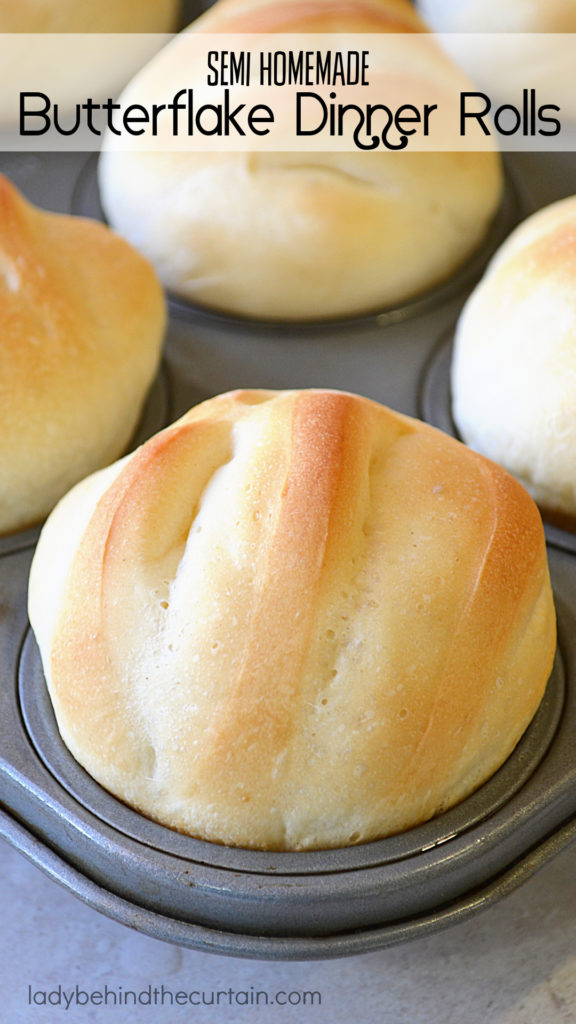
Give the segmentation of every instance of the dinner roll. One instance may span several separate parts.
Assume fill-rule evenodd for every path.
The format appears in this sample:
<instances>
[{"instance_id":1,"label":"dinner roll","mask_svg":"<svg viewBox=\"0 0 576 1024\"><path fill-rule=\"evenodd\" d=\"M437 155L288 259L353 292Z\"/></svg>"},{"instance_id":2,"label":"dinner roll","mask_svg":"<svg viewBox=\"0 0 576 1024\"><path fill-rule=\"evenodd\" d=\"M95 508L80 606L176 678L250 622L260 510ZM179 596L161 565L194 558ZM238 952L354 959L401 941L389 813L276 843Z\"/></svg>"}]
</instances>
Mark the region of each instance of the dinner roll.
<instances>
[{"instance_id":1,"label":"dinner roll","mask_svg":"<svg viewBox=\"0 0 576 1024\"><path fill-rule=\"evenodd\" d=\"M147 390L157 369L165 319L163 294L151 266L127 244L100 223L41 211L28 203L4 177L0 181L0 535L29 526L42 519L75 482L119 456L129 441L139 417Z\"/></svg>"},{"instance_id":2,"label":"dinner roll","mask_svg":"<svg viewBox=\"0 0 576 1024\"><path fill-rule=\"evenodd\" d=\"M62 738L76 758L100 784L144 814L170 827L217 843L270 850L342 847L408 829L460 801L489 777L510 754L539 705L551 667L555 645L555 622L540 515L526 491L504 471L440 432L361 397L338 392L314 390L284 392L252 391L227 394L205 402L126 459L81 483L59 504L43 531L31 571L29 608Z\"/></svg>"},{"instance_id":3,"label":"dinner roll","mask_svg":"<svg viewBox=\"0 0 576 1024\"><path fill-rule=\"evenodd\" d=\"M122 150L104 152L100 162L100 186L103 205L110 223L152 261L166 286L182 297L227 313L266 319L304 320L356 315L397 305L445 279L480 245L500 201L502 185L500 162L497 153L395 152L381 150L370 152L140 152L138 140L122 140ZM404 98L416 86L428 100L431 93L454 97L463 80L439 49L415 51L413 33L425 31L408 0L221 0L194 24L193 31L237 33L310 32L371 33L373 41L395 32L395 46L406 50L405 60L395 53L391 84ZM173 97L185 82L191 83L190 54L179 38L137 75L122 97L122 103Z\"/></svg>"},{"instance_id":4,"label":"dinner roll","mask_svg":"<svg viewBox=\"0 0 576 1024\"><path fill-rule=\"evenodd\" d=\"M492 0L419 0L419 9L432 27L441 32L476 32L561 33L576 32L576 5L574 0L507 0L503 3L496 3Z\"/></svg>"},{"instance_id":5,"label":"dinner roll","mask_svg":"<svg viewBox=\"0 0 576 1024\"><path fill-rule=\"evenodd\" d=\"M463 439L474 448L502 464L525 484L548 517L561 520L574 528L576 522L576 296L574 286L576 271L576 197L571 197L539 211L517 228L496 255L485 276L466 305L458 325L452 375L454 420Z\"/></svg>"},{"instance_id":6,"label":"dinner roll","mask_svg":"<svg viewBox=\"0 0 576 1024\"><path fill-rule=\"evenodd\" d=\"M0 0L0 32L29 33L53 32L58 33L79 33L90 32L103 33L126 32L132 33L157 32L166 32L174 30L179 6L179 0Z\"/></svg>"}]
</instances>

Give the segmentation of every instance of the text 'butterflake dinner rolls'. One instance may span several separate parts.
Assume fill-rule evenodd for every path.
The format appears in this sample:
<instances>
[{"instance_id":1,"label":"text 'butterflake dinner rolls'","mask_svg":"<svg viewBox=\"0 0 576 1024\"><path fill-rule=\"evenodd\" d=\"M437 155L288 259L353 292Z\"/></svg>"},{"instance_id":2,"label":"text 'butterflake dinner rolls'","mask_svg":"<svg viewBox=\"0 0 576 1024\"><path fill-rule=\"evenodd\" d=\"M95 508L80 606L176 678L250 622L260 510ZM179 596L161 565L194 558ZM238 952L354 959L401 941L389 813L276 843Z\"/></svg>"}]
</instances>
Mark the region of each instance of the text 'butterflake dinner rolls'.
<instances>
[{"instance_id":1,"label":"text 'butterflake dinner rolls'","mask_svg":"<svg viewBox=\"0 0 576 1024\"><path fill-rule=\"evenodd\" d=\"M123 139L122 149L103 152L99 171L102 202L110 223L151 259L166 286L184 298L221 311L258 318L300 320L356 315L400 304L447 278L481 243L499 203L502 189L500 161L496 152L471 153L431 152L144 152L136 139L133 151ZM288 33L307 41L306 33L368 33L375 40L393 34L398 46L426 29L407 0L276 0L222 0L194 23L193 32L219 33L218 38L232 40L221 33ZM134 79L123 95L122 103L173 95L193 74L186 48L169 46ZM438 48L433 61L408 46L401 71L405 94L416 81L423 92L441 87L454 95L454 68Z\"/></svg>"},{"instance_id":2,"label":"text 'butterflake dinner rolls'","mask_svg":"<svg viewBox=\"0 0 576 1024\"><path fill-rule=\"evenodd\" d=\"M81 483L56 508L41 536L31 573L29 607L61 733L73 755L103 786L146 815L178 830L226 845L275 850L339 847L405 830L463 799L493 773L510 754L541 701L555 650L555 621L540 515L525 489L503 470L429 426L351 394L315 391L229 393L200 405L126 459Z\"/></svg>"},{"instance_id":3,"label":"text 'butterflake dinner rolls'","mask_svg":"<svg viewBox=\"0 0 576 1024\"><path fill-rule=\"evenodd\" d=\"M452 374L453 414L460 435L472 447L503 465L526 485L548 516L576 524L576 223L576 197L570 197L539 211L518 227L500 249L464 309L457 328Z\"/></svg>"},{"instance_id":4,"label":"text 'butterflake dinner rolls'","mask_svg":"<svg viewBox=\"0 0 576 1024\"><path fill-rule=\"evenodd\" d=\"M42 519L75 482L121 455L136 426L147 390L157 369L165 323L165 305L161 287L150 265L128 244L100 223L41 211L26 201L5 178L0 177L0 535L24 528Z\"/></svg>"},{"instance_id":5,"label":"text 'butterflake dinner rolls'","mask_svg":"<svg viewBox=\"0 0 576 1024\"><path fill-rule=\"evenodd\" d=\"M179 0L0 0L0 32L22 33L63 32L81 33L88 32L104 33L125 32L131 33L148 32L166 32L174 30L179 6Z\"/></svg>"}]
</instances>

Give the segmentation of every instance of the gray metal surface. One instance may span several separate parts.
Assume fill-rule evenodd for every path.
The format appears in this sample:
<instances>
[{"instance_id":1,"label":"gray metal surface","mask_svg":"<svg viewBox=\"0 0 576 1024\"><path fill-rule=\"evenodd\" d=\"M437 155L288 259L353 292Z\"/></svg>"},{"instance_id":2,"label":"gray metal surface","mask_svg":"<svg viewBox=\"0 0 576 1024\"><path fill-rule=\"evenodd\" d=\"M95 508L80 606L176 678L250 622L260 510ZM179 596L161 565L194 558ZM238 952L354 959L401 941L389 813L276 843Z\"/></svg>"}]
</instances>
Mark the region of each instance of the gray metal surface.
<instances>
[{"instance_id":1,"label":"gray metal surface","mask_svg":"<svg viewBox=\"0 0 576 1024\"><path fill-rule=\"evenodd\" d=\"M26 609L27 576L36 534L30 531L0 541L0 801L0 833L44 870L97 909L151 935L187 946L233 955L277 959L327 958L381 948L446 926L482 909L517 885L574 837L576 830L576 768L573 757L576 716L575 561L568 551L549 549L560 618L561 655L542 712L504 768L474 796L440 818L402 836L346 850L300 854L269 854L229 849L184 837L146 820L102 791L76 764L61 744L47 700L36 647L28 632ZM413 415L419 412L419 383L439 340L453 322L471 286L497 242L517 218L566 191L574 162L559 158L543 179L541 161L528 155L511 161L506 202L490 242L461 276L421 302L360 320L313 326L262 325L216 316L173 299L165 355L165 396L142 426L144 433L157 429L204 397L232 387L332 386L360 392ZM2 155L0 166L34 201L54 210L97 213L94 163L81 154L30 157Z\"/></svg>"}]
</instances>

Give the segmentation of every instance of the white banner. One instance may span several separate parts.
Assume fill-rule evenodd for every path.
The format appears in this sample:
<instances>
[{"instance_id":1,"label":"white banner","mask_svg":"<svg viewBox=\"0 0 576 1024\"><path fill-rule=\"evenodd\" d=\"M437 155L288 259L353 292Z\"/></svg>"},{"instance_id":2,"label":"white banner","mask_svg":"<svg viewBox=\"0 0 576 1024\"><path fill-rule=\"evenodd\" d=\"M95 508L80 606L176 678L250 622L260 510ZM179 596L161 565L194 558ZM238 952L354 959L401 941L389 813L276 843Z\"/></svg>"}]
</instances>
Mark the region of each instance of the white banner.
<instances>
[{"instance_id":1,"label":"white banner","mask_svg":"<svg viewBox=\"0 0 576 1024\"><path fill-rule=\"evenodd\" d=\"M121 149L147 151L254 152L383 151L480 151L485 149L563 151L576 149L576 35L559 35L382 33L367 35L284 34L230 35L188 31L177 36L83 35L0 35L0 149L13 151Z\"/></svg>"}]
</instances>

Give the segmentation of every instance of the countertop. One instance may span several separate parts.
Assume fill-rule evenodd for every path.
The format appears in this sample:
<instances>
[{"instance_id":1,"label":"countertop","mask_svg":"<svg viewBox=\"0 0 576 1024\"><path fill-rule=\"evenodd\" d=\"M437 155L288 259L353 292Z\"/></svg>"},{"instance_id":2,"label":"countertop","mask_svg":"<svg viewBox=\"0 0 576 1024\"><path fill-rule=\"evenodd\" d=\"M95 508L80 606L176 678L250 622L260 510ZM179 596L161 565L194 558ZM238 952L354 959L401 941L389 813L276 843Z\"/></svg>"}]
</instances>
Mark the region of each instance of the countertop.
<instances>
[{"instance_id":1,"label":"countertop","mask_svg":"<svg viewBox=\"0 0 576 1024\"><path fill-rule=\"evenodd\" d=\"M352 1020L367 1024L564 1024L576 1020L576 846L570 847L506 899L463 924L398 947L348 959L301 963L276 963L239 960L191 951L150 939L108 919L89 908L45 876L6 843L0 843L0 872L4 882L0 944L3 1020L16 1024L44 1021L50 1024L99 1022L172 1024L200 1021L210 1024L303 1022L335 1024Z\"/></svg>"}]
</instances>

